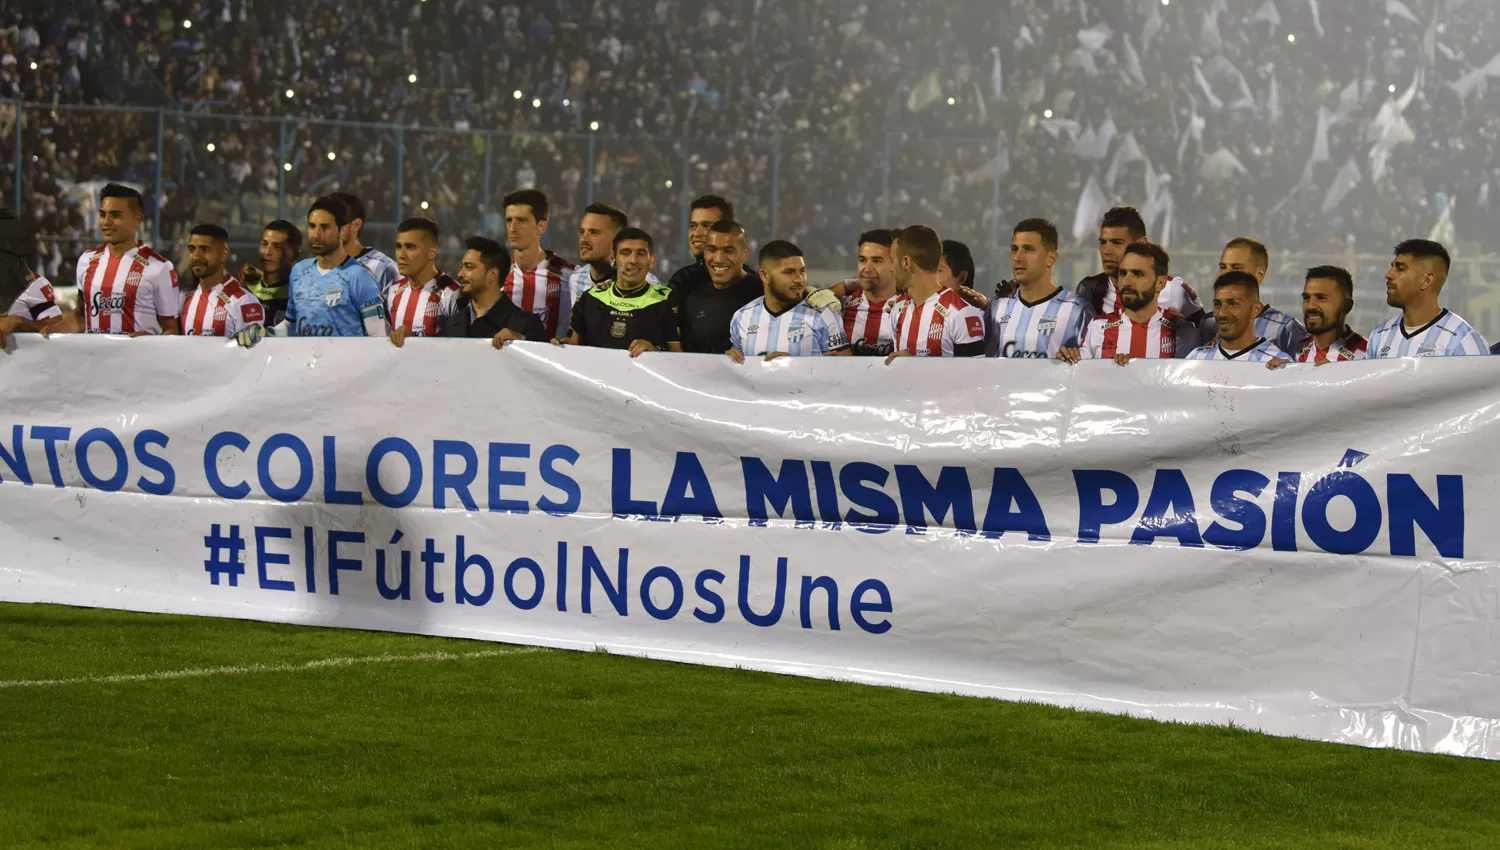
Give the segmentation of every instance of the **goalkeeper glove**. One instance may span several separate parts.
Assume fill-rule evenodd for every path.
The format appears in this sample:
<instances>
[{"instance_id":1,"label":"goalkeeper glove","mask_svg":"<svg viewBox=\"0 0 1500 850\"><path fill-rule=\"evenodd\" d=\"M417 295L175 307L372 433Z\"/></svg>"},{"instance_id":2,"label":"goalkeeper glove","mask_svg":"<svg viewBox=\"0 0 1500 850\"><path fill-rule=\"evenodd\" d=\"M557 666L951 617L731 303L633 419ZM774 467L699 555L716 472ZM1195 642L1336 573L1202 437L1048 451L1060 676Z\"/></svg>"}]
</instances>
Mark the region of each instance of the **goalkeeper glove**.
<instances>
[{"instance_id":1,"label":"goalkeeper glove","mask_svg":"<svg viewBox=\"0 0 1500 850\"><path fill-rule=\"evenodd\" d=\"M836 295L825 289L809 289L805 298L806 303L818 310L831 309L839 309L841 302Z\"/></svg>"},{"instance_id":2,"label":"goalkeeper glove","mask_svg":"<svg viewBox=\"0 0 1500 850\"><path fill-rule=\"evenodd\" d=\"M240 346L246 348L252 348L269 334L262 325L257 323L249 326L240 331L235 338Z\"/></svg>"}]
</instances>

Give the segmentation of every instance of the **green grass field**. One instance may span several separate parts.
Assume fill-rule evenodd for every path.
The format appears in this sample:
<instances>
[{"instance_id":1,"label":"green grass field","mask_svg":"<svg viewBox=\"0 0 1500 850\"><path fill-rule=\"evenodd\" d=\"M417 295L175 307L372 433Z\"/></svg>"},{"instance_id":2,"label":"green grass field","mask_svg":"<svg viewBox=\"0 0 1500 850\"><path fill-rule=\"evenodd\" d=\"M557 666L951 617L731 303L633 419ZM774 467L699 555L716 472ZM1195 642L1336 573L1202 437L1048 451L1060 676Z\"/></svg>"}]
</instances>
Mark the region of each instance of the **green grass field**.
<instances>
[{"instance_id":1,"label":"green grass field","mask_svg":"<svg viewBox=\"0 0 1500 850\"><path fill-rule=\"evenodd\" d=\"M0 605L0 847L598 847L1098 846L1102 847L1500 847L1500 764L1276 739L1233 729L1180 726L1040 707L648 661L602 654L528 649L473 642L44 606Z\"/></svg>"}]
</instances>

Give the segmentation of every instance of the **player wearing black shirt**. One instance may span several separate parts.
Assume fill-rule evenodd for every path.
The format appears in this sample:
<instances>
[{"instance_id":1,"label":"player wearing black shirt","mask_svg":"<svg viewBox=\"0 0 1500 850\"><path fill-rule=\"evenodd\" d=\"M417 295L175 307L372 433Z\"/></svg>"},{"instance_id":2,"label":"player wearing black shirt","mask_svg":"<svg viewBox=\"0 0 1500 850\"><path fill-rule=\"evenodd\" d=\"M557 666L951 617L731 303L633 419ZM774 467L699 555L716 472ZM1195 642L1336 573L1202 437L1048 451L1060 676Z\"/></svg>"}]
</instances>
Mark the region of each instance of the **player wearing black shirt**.
<instances>
[{"instance_id":1,"label":"player wearing black shirt","mask_svg":"<svg viewBox=\"0 0 1500 850\"><path fill-rule=\"evenodd\" d=\"M618 276L610 286L589 289L574 307L571 319L572 333L562 343L629 351L631 358L648 351L682 351L679 335L680 308L677 296L669 288L649 283L646 277L655 263L653 239L640 228L626 228L615 237L614 247Z\"/></svg>"},{"instance_id":2,"label":"player wearing black shirt","mask_svg":"<svg viewBox=\"0 0 1500 850\"><path fill-rule=\"evenodd\" d=\"M709 274L710 281L679 293L682 302L681 337L683 350L688 352L721 354L731 347L730 326L732 318L741 307L762 296L763 285L758 275L745 274L744 270L749 254L744 228L734 221L722 220L712 225L705 245L703 258Z\"/></svg>"}]
</instances>

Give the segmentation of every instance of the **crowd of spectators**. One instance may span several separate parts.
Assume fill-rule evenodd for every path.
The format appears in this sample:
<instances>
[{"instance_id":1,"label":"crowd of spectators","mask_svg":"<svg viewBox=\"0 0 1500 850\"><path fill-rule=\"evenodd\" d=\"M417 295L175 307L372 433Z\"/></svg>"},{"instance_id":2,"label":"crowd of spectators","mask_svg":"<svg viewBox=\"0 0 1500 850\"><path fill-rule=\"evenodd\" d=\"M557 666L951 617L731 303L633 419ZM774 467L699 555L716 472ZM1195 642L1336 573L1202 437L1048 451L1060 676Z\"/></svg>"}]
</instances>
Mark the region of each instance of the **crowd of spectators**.
<instances>
[{"instance_id":1,"label":"crowd of spectators","mask_svg":"<svg viewBox=\"0 0 1500 850\"><path fill-rule=\"evenodd\" d=\"M1068 227L1093 181L1106 203L1129 203L1153 212L1155 236L1177 248L1217 249L1227 236L1249 232L1281 250L1385 252L1396 237L1429 234L1450 205L1455 242L1482 243L1500 221L1500 93L1453 84L1500 53L1500 13L1494 4L1461 0L1272 0L1228 3L1224 0L975 0L911 2L892 0L362 0L105 0L30 5L0 21L0 96L59 108L26 108L20 132L25 213L57 246L55 275L87 236L87 215L66 188L91 179L124 179L150 188L162 170L164 239L208 214L257 228L268 203L340 188L367 198L374 220L392 220L422 204L454 234L501 231L496 206L506 192L532 185L553 195L562 247L588 197L620 204L680 261L688 199L708 191L732 197L754 239L790 238L823 267L852 266L853 234L879 224L925 221L989 257L1014 220L1043 214ZM68 112L69 103L169 108L158 152L156 113ZM12 111L0 114L0 139L17 135ZM4 176L4 200L14 196L14 168ZM1392 105L1416 83L1404 112ZM1141 155L1123 155L1129 137ZM1371 151L1393 135L1386 154Z\"/></svg>"}]
</instances>

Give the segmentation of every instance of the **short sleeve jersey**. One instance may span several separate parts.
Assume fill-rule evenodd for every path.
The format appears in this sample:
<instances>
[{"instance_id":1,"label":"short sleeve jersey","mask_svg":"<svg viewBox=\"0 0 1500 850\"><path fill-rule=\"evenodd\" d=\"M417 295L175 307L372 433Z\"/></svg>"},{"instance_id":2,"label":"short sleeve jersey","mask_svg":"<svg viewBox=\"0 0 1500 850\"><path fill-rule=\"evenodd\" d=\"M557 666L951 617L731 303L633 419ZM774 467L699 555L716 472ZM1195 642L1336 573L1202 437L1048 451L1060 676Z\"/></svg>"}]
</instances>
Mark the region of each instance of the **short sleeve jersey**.
<instances>
[{"instance_id":1,"label":"short sleeve jersey","mask_svg":"<svg viewBox=\"0 0 1500 850\"><path fill-rule=\"evenodd\" d=\"M648 283L633 291L622 291L616 282L609 286L590 289L573 308L571 326L581 345L626 350L637 339L647 340L659 349L666 349L670 344L679 342L679 303L676 294L666 287Z\"/></svg>"},{"instance_id":2,"label":"short sleeve jersey","mask_svg":"<svg viewBox=\"0 0 1500 850\"><path fill-rule=\"evenodd\" d=\"M291 335L303 337L358 337L366 335L365 319L375 317L384 318L385 312L378 282L363 265L352 258L331 270L322 270L313 257L298 263L292 270L286 316Z\"/></svg>"}]
</instances>

